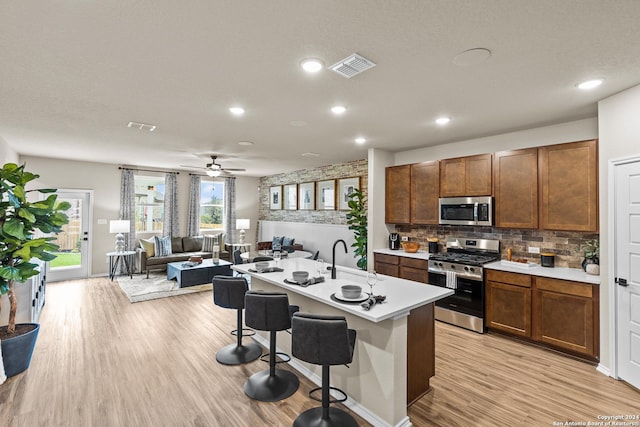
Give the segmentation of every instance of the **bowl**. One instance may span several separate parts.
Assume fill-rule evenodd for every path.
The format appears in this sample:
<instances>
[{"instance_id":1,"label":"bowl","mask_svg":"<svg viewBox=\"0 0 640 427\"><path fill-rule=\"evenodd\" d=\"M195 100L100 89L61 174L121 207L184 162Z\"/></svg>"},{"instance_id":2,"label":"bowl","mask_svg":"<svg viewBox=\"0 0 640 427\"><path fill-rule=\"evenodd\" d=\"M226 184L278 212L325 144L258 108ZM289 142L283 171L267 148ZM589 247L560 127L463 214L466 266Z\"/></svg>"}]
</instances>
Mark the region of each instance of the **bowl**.
<instances>
[{"instance_id":1,"label":"bowl","mask_svg":"<svg viewBox=\"0 0 640 427\"><path fill-rule=\"evenodd\" d=\"M203 262L203 258L200 256L191 256L190 258L189 256L188 262L197 263L199 264Z\"/></svg>"},{"instance_id":2,"label":"bowl","mask_svg":"<svg viewBox=\"0 0 640 427\"><path fill-rule=\"evenodd\" d=\"M341 287L341 289L343 297L348 298L357 298L361 295L362 289L360 286L354 285L345 285Z\"/></svg>"},{"instance_id":3,"label":"bowl","mask_svg":"<svg viewBox=\"0 0 640 427\"><path fill-rule=\"evenodd\" d=\"M309 275L310 274L306 271L293 271L292 273L292 277L295 282L300 283L304 282L308 279Z\"/></svg>"},{"instance_id":4,"label":"bowl","mask_svg":"<svg viewBox=\"0 0 640 427\"><path fill-rule=\"evenodd\" d=\"M268 268L269 266L269 262L263 261L258 261L260 262L256 262L255 266L257 271L260 272L261 272Z\"/></svg>"},{"instance_id":5,"label":"bowl","mask_svg":"<svg viewBox=\"0 0 640 427\"><path fill-rule=\"evenodd\" d=\"M402 242L402 246L404 251L409 253L413 253L417 252L420 247L420 243L416 242Z\"/></svg>"}]
</instances>

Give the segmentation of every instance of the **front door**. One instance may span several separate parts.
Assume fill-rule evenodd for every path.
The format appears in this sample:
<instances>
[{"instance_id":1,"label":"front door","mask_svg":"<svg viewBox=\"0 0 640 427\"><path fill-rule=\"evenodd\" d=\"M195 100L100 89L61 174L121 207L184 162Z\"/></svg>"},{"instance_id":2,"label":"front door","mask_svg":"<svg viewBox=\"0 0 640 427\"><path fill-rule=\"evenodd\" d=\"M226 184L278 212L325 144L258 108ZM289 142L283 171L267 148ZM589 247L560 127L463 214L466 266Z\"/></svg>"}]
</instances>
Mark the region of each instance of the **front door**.
<instances>
[{"instance_id":1,"label":"front door","mask_svg":"<svg viewBox=\"0 0 640 427\"><path fill-rule=\"evenodd\" d=\"M49 269L47 275L47 281L59 281L83 278L87 278L89 274L90 223L91 205L92 200L90 191L84 190L58 190L58 201L68 201L71 206L66 213L69 219L68 224L63 227L63 231L58 234L56 242L59 246L57 258L49 262Z\"/></svg>"},{"instance_id":2,"label":"front door","mask_svg":"<svg viewBox=\"0 0 640 427\"><path fill-rule=\"evenodd\" d=\"M617 312L617 354L618 376L635 387L640 388L640 161L615 166L615 265Z\"/></svg>"}]
</instances>

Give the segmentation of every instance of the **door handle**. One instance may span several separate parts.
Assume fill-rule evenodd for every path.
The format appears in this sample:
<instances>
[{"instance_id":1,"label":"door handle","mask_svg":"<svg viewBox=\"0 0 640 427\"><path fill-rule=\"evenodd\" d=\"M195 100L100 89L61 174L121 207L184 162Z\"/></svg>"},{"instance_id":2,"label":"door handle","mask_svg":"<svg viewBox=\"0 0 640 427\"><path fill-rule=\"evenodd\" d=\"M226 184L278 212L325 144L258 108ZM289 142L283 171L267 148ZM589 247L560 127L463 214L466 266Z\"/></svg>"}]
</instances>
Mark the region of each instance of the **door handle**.
<instances>
[{"instance_id":1,"label":"door handle","mask_svg":"<svg viewBox=\"0 0 640 427\"><path fill-rule=\"evenodd\" d=\"M626 279L620 278L615 278L615 282L619 285L621 286L628 287L628 284Z\"/></svg>"}]
</instances>

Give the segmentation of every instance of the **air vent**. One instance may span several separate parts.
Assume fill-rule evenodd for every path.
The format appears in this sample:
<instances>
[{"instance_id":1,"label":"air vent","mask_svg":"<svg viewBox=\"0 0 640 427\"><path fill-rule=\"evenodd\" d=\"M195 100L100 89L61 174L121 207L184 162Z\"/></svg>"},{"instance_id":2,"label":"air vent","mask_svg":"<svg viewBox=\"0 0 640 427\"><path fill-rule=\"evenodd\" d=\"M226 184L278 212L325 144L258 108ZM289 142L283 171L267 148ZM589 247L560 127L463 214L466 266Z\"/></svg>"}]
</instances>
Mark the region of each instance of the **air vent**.
<instances>
[{"instance_id":1,"label":"air vent","mask_svg":"<svg viewBox=\"0 0 640 427\"><path fill-rule=\"evenodd\" d=\"M328 68L346 78L350 78L359 74L375 66L376 64L369 60L355 53Z\"/></svg>"}]
</instances>

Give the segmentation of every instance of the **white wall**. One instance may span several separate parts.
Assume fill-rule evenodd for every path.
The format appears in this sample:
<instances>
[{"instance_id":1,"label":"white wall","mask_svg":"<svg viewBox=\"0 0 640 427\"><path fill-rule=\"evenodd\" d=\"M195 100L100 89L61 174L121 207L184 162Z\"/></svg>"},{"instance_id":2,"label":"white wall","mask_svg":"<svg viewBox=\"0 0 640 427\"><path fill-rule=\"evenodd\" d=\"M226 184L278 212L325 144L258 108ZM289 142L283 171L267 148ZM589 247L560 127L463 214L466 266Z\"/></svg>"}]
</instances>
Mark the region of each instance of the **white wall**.
<instances>
[{"instance_id":1,"label":"white wall","mask_svg":"<svg viewBox=\"0 0 640 427\"><path fill-rule=\"evenodd\" d=\"M19 164L19 159L18 155L8 144L1 136L0 138L0 165L8 163L14 163Z\"/></svg>"},{"instance_id":2,"label":"white wall","mask_svg":"<svg viewBox=\"0 0 640 427\"><path fill-rule=\"evenodd\" d=\"M394 164L399 165L488 153L500 151L549 145L576 141L593 139L598 137L598 123L596 118L589 118L560 124L487 137L462 141L396 153Z\"/></svg>"},{"instance_id":3,"label":"white wall","mask_svg":"<svg viewBox=\"0 0 640 427\"><path fill-rule=\"evenodd\" d=\"M105 253L113 250L115 238L109 231L108 221L119 218L120 188L121 172L116 165L100 163L53 159L27 156L22 156L19 161L27 163L27 170L39 174L40 177L35 184L42 187L72 189L82 189L93 190L94 194L91 249L92 256L91 275L106 275L108 271L108 260ZM258 179L249 177L236 177L236 189L237 193L236 206L239 218L251 218L253 227L257 220L258 210L258 199L257 195ZM188 172L181 172L178 176L178 197L180 230L183 236L186 232L187 214L189 183L190 177ZM255 243L255 234L248 232L247 237L247 242ZM99 219L107 219L106 224L98 224Z\"/></svg>"},{"instance_id":4,"label":"white wall","mask_svg":"<svg viewBox=\"0 0 640 427\"><path fill-rule=\"evenodd\" d=\"M599 102L598 108L599 134L599 191L600 209L601 275L600 295L601 303L600 308L601 318L601 366L609 370L612 363L611 347L613 318L614 313L610 313L611 293L615 285L613 284L614 266L610 265L610 259L609 255L614 253L613 240L614 236L610 235L613 218L609 218L609 176L610 162L615 159L640 156L640 86L636 86Z\"/></svg>"},{"instance_id":5,"label":"white wall","mask_svg":"<svg viewBox=\"0 0 640 427\"><path fill-rule=\"evenodd\" d=\"M334 242L339 239L343 239L347 245L348 254L345 254L344 249L341 244L336 247L336 265L346 266L356 268L356 259L353 254L353 249L351 246L355 240L352 232L346 225L292 222L276 221L260 221L260 236L259 241L271 241L274 236L285 236L295 238L295 243L299 243L303 245L304 250L313 253L318 250L320 251L319 257L329 265L332 260L332 251Z\"/></svg>"}]
</instances>

